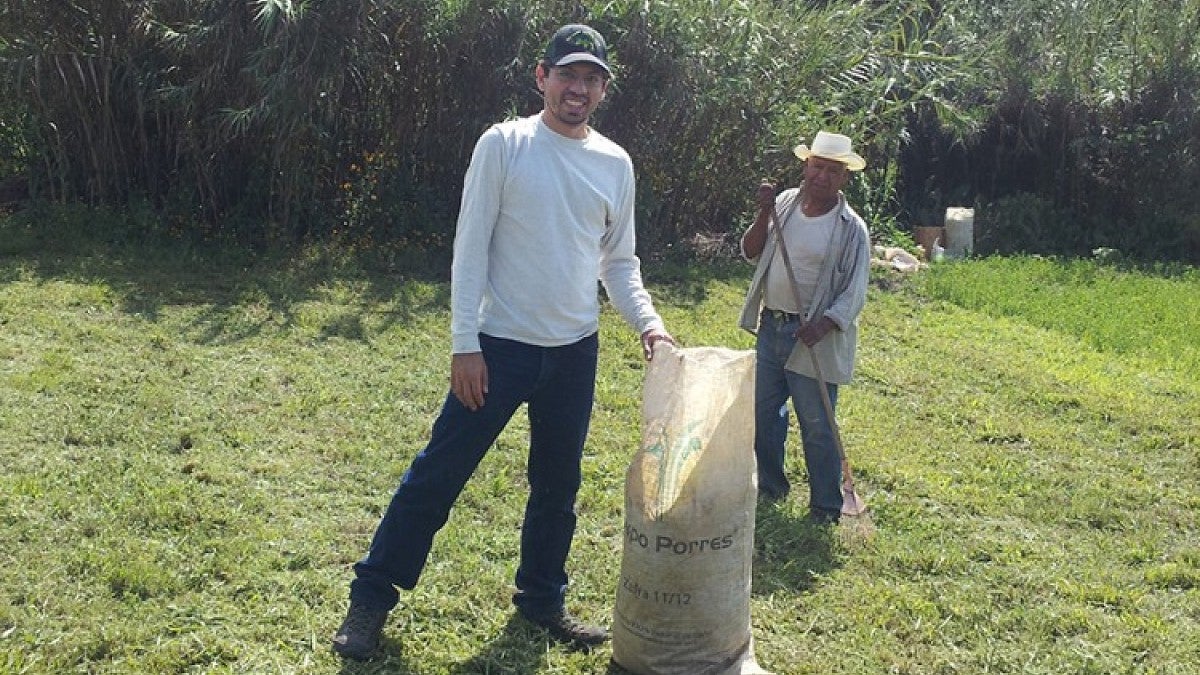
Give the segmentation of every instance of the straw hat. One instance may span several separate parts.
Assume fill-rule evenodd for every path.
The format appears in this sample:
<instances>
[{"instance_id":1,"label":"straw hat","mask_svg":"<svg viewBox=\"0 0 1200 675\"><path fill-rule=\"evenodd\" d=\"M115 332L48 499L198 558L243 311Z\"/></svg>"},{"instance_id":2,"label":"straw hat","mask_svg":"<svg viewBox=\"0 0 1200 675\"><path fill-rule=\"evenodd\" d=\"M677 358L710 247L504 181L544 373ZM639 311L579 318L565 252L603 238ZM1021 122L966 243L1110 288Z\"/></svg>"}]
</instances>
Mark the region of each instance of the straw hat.
<instances>
[{"instance_id":1,"label":"straw hat","mask_svg":"<svg viewBox=\"0 0 1200 675\"><path fill-rule=\"evenodd\" d=\"M813 141L811 148L804 144L797 145L794 149L794 155L803 160L807 160L811 155L844 163L850 171L859 171L865 168L866 162L862 157L852 151L851 139L847 136L823 131L819 131Z\"/></svg>"}]
</instances>

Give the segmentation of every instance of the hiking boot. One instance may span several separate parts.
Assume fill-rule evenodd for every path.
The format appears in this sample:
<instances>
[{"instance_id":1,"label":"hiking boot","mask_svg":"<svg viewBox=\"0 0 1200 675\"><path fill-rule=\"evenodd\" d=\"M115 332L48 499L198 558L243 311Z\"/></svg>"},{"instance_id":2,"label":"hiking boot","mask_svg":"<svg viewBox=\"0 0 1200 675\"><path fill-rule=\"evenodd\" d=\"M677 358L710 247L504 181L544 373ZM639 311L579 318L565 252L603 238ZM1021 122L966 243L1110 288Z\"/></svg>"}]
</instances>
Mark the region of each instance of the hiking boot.
<instances>
[{"instance_id":1,"label":"hiking boot","mask_svg":"<svg viewBox=\"0 0 1200 675\"><path fill-rule=\"evenodd\" d=\"M587 624L572 615L564 609L560 609L554 612L543 614L527 614L522 611L522 616L530 622L547 630L554 639L574 647L585 649L601 644L609 639L609 634L603 627Z\"/></svg>"},{"instance_id":2,"label":"hiking boot","mask_svg":"<svg viewBox=\"0 0 1200 675\"><path fill-rule=\"evenodd\" d=\"M332 649L343 657L361 661L368 659L379 645L382 630L388 615L388 610L374 609L361 604L356 604L352 602L346 617L333 640Z\"/></svg>"}]
</instances>

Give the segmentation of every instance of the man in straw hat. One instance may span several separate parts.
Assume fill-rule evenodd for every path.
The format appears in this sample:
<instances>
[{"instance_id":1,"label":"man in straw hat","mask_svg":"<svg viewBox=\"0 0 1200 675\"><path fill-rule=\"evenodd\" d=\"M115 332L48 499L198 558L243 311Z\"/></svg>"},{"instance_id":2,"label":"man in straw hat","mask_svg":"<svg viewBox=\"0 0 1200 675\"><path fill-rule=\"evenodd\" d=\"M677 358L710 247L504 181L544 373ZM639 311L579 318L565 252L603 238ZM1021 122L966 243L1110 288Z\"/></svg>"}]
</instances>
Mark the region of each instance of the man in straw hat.
<instances>
[{"instance_id":1,"label":"man in straw hat","mask_svg":"<svg viewBox=\"0 0 1200 675\"><path fill-rule=\"evenodd\" d=\"M757 190L758 215L741 239L742 254L757 265L740 318L740 326L757 335L755 439L760 496L771 503L786 498L790 488L784 465L788 420L787 400L789 396L797 414L810 486L810 519L820 523L836 523L843 509L842 470L835 430L825 411L819 388L823 379L832 405L836 406L838 385L849 382L854 368L858 317L865 303L870 259L870 236L864 221L847 203L842 191L852 174L865 168L865 160L853 151L850 137L820 130L811 145L798 144L793 151L804 163L802 185L777 193L774 185L764 182Z\"/></svg>"}]
</instances>

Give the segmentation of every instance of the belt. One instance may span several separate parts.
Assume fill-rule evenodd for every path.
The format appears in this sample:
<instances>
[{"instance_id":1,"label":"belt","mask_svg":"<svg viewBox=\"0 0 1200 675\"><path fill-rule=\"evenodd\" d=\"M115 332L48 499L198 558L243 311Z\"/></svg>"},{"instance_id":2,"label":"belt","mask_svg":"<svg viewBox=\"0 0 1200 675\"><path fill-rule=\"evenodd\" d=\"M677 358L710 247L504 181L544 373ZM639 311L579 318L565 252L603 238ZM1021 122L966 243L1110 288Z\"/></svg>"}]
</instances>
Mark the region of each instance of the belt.
<instances>
[{"instance_id":1,"label":"belt","mask_svg":"<svg viewBox=\"0 0 1200 675\"><path fill-rule=\"evenodd\" d=\"M798 322L802 318L800 314L787 312L780 310L764 308L762 313L775 319L776 321L784 323L791 322Z\"/></svg>"}]
</instances>

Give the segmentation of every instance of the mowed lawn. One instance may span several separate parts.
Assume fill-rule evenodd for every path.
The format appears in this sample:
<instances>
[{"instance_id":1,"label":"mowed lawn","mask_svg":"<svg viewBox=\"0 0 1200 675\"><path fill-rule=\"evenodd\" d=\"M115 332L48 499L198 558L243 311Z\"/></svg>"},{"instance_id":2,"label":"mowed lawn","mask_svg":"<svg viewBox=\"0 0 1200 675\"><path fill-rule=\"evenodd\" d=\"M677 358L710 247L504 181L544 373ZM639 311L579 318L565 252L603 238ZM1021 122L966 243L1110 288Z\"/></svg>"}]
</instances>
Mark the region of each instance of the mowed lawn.
<instances>
[{"instance_id":1,"label":"mowed lawn","mask_svg":"<svg viewBox=\"0 0 1200 675\"><path fill-rule=\"evenodd\" d=\"M84 235L84 226L46 232L11 218L0 222L0 673L607 673L612 649L571 653L512 616L510 595L525 488L526 423L520 414L482 464L440 536L420 585L391 616L379 660L345 665L327 645L346 608L347 583L398 478L427 436L448 383L448 286L439 263L311 250L291 255L253 255L237 247ZM759 662L776 673L1200 673L1200 281L1195 272L1137 271L1090 263L1018 258L951 262L908 278L877 270L862 324L858 377L841 395L842 434L871 514L830 531L807 524L803 461L793 435L788 463L797 488L790 502L758 511L751 620ZM602 328L602 364L571 567L570 607L588 620L610 622L620 565L624 472L638 446L643 365L635 336L606 308ZM645 264L645 274L672 332L686 346L752 347L752 337L735 327L750 268L725 262L684 267Z\"/></svg>"}]
</instances>

